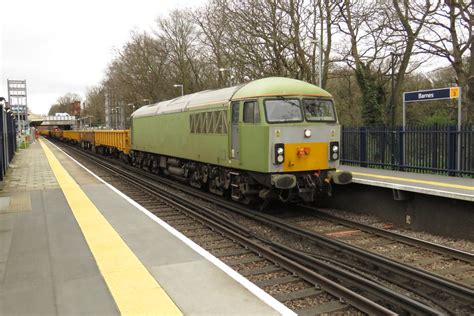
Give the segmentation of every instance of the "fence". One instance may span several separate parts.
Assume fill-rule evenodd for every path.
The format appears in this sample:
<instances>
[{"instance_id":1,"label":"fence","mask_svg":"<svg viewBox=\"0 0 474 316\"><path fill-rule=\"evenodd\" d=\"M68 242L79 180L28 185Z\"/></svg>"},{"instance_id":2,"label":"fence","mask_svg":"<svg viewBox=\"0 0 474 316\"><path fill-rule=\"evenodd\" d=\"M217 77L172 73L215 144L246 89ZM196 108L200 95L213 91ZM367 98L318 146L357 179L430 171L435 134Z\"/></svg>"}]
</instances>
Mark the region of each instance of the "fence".
<instances>
[{"instance_id":1,"label":"fence","mask_svg":"<svg viewBox=\"0 0 474 316\"><path fill-rule=\"evenodd\" d=\"M16 128L15 119L11 112L6 110L0 106L0 181L3 181L3 178L14 155L16 150Z\"/></svg>"},{"instance_id":2,"label":"fence","mask_svg":"<svg viewBox=\"0 0 474 316\"><path fill-rule=\"evenodd\" d=\"M452 176L461 176L474 177L474 124L466 124L461 127L461 132L457 131L457 126L451 125L420 125L406 126L405 131L400 127L389 128L385 126L377 127L343 127L341 144L342 150L341 163L348 165L416 172L446 174Z\"/></svg>"}]
</instances>

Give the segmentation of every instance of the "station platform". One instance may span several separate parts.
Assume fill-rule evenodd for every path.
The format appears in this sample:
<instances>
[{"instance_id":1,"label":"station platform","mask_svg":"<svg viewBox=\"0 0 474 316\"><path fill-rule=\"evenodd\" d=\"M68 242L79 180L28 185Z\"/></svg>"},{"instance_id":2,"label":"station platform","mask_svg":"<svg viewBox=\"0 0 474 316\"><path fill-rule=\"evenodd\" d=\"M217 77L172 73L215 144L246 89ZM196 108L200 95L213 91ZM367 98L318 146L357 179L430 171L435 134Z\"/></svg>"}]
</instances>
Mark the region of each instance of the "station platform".
<instances>
[{"instance_id":1,"label":"station platform","mask_svg":"<svg viewBox=\"0 0 474 316\"><path fill-rule=\"evenodd\" d=\"M0 195L0 315L98 314L103 315L127 314L174 315L275 315L279 314L294 315L292 311L231 269L216 258L121 193L92 174L50 143L42 140L19 152L13 161Z\"/></svg>"},{"instance_id":2,"label":"station platform","mask_svg":"<svg viewBox=\"0 0 474 316\"><path fill-rule=\"evenodd\" d=\"M389 188L399 190L438 196L443 197L474 202L474 179L444 176L438 175L407 172L368 168L341 165L339 169L352 172L353 176L353 182L366 185Z\"/></svg>"}]
</instances>

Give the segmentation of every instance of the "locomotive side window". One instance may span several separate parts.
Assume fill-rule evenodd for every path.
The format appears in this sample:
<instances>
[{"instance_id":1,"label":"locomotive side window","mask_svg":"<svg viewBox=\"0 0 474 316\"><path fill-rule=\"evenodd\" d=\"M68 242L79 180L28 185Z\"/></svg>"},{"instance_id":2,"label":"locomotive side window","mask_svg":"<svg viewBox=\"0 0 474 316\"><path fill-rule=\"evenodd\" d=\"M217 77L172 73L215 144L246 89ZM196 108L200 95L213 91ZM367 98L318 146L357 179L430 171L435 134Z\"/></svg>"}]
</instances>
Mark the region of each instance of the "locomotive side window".
<instances>
[{"instance_id":1,"label":"locomotive side window","mask_svg":"<svg viewBox=\"0 0 474 316\"><path fill-rule=\"evenodd\" d=\"M302 109L301 109L299 99L286 99L282 97L281 99L268 99L264 101L265 112L267 121L270 123L281 122L299 122L303 121Z\"/></svg>"},{"instance_id":2,"label":"locomotive side window","mask_svg":"<svg viewBox=\"0 0 474 316\"><path fill-rule=\"evenodd\" d=\"M228 134L227 110L222 110L220 111L213 111L196 113L190 114L190 132L196 134Z\"/></svg>"},{"instance_id":3,"label":"locomotive side window","mask_svg":"<svg viewBox=\"0 0 474 316\"><path fill-rule=\"evenodd\" d=\"M336 118L333 104L331 100L311 99L303 99L303 104L305 112L306 120L309 121L336 121Z\"/></svg>"},{"instance_id":4,"label":"locomotive side window","mask_svg":"<svg viewBox=\"0 0 474 316\"><path fill-rule=\"evenodd\" d=\"M244 103L243 116L243 122L246 123L259 123L260 121L260 115L258 105L256 101L248 101Z\"/></svg>"},{"instance_id":5,"label":"locomotive side window","mask_svg":"<svg viewBox=\"0 0 474 316\"><path fill-rule=\"evenodd\" d=\"M239 122L239 104L238 102L234 102L233 104L232 102L232 123L236 124L237 123Z\"/></svg>"}]
</instances>

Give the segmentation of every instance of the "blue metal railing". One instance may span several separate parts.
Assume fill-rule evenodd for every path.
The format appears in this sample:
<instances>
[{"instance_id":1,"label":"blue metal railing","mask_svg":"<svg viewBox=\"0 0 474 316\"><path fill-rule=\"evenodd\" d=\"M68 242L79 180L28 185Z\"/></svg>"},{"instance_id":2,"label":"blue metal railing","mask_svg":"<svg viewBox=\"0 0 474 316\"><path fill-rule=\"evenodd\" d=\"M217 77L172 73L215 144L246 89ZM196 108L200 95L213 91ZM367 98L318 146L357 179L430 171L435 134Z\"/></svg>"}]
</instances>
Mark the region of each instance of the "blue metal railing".
<instances>
[{"instance_id":1,"label":"blue metal railing","mask_svg":"<svg viewBox=\"0 0 474 316\"><path fill-rule=\"evenodd\" d=\"M386 126L372 127L343 127L341 145L342 152L341 163L348 165L415 172L444 174L452 176L461 176L474 177L474 124L466 124L461 126L460 132L455 125L415 125L407 126L404 131L402 127L391 128Z\"/></svg>"}]
</instances>

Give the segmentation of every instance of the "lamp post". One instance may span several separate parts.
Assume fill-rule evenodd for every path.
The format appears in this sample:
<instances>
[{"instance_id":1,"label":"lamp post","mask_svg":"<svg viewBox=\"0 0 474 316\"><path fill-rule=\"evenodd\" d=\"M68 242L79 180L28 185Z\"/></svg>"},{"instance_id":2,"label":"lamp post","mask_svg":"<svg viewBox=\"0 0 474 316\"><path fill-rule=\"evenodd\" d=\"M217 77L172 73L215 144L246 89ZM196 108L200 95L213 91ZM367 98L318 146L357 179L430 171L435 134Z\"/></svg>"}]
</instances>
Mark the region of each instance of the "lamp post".
<instances>
[{"instance_id":1,"label":"lamp post","mask_svg":"<svg viewBox=\"0 0 474 316\"><path fill-rule=\"evenodd\" d=\"M394 78L395 74L395 58L401 56L401 55L397 53L392 52L390 53L391 59L391 85L390 112L391 118L390 120L392 128L395 124L395 94L394 96L395 90L395 82Z\"/></svg>"},{"instance_id":2,"label":"lamp post","mask_svg":"<svg viewBox=\"0 0 474 316\"><path fill-rule=\"evenodd\" d=\"M181 89L181 96L185 95L184 94L184 86L181 84L174 84L173 86L176 88L180 87Z\"/></svg>"},{"instance_id":3,"label":"lamp post","mask_svg":"<svg viewBox=\"0 0 474 316\"><path fill-rule=\"evenodd\" d=\"M89 122L88 126L89 130L91 128L92 120L91 119L95 116L91 115L89 115L85 118L88 118L88 124Z\"/></svg>"},{"instance_id":4,"label":"lamp post","mask_svg":"<svg viewBox=\"0 0 474 316\"><path fill-rule=\"evenodd\" d=\"M116 108L115 106L116 112L116 129L120 129L121 127L120 112L120 108L118 105Z\"/></svg>"},{"instance_id":5,"label":"lamp post","mask_svg":"<svg viewBox=\"0 0 474 316\"><path fill-rule=\"evenodd\" d=\"M315 45L315 49L317 47L319 48L319 52L318 71L318 84L320 88L322 85L322 57L323 53L322 48L323 47L322 36L319 43L317 39L311 39L310 42L311 43ZM314 55L313 53L313 57L314 59Z\"/></svg>"},{"instance_id":6,"label":"lamp post","mask_svg":"<svg viewBox=\"0 0 474 316\"><path fill-rule=\"evenodd\" d=\"M135 113L135 104L133 103L129 103L128 102L127 107L131 107L132 110L130 115L127 116L127 119L125 119L126 127L126 128L130 128L131 124L131 122L130 124L132 118L131 113L132 115L134 111Z\"/></svg>"},{"instance_id":7,"label":"lamp post","mask_svg":"<svg viewBox=\"0 0 474 316\"><path fill-rule=\"evenodd\" d=\"M235 69L231 68L219 68L219 71L222 73L226 72L224 71L229 71L229 75L230 79L229 82L229 86L232 86L233 82L233 70Z\"/></svg>"},{"instance_id":8,"label":"lamp post","mask_svg":"<svg viewBox=\"0 0 474 316\"><path fill-rule=\"evenodd\" d=\"M112 108L111 111L111 124L112 130L115 129L115 108Z\"/></svg>"},{"instance_id":9,"label":"lamp post","mask_svg":"<svg viewBox=\"0 0 474 316\"><path fill-rule=\"evenodd\" d=\"M395 74L395 57L401 56L400 55L400 54L392 52L390 53L391 57L391 86L390 109L390 122L392 130L391 135L391 141L392 145L391 154L391 164L394 165L395 163L395 131L394 127L395 123L395 82L394 78ZM400 141L402 141L404 147L404 141L405 133L404 135L405 130L403 130Z\"/></svg>"}]
</instances>

